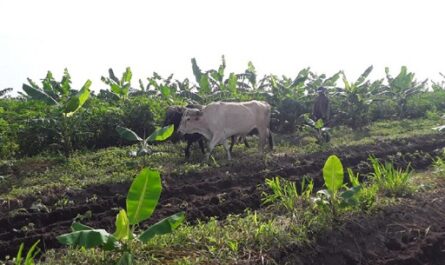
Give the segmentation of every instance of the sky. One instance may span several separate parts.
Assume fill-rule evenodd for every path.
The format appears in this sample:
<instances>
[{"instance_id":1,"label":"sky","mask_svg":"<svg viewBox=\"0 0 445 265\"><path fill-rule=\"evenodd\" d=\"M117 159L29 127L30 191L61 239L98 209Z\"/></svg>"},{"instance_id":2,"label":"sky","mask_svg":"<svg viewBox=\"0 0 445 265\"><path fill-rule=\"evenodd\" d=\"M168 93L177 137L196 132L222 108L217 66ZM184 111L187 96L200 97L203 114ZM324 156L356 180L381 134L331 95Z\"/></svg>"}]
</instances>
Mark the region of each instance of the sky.
<instances>
[{"instance_id":1,"label":"sky","mask_svg":"<svg viewBox=\"0 0 445 265\"><path fill-rule=\"evenodd\" d=\"M28 77L38 82L50 69L57 79L61 79L64 68L68 68L72 78L74 89L79 89L88 78L93 81L92 88L97 91L107 87L99 80L102 75L106 76L110 66L119 77L128 65L133 70L133 86L138 87L138 78L145 80L155 71L165 77L172 73L176 79L193 78L190 58L196 58L201 69L205 70L218 67L221 61L221 55L225 55L228 72L240 73L245 70L249 61L253 62L259 75L270 73L295 77L302 68L309 67L316 73L331 75L342 69L350 80L355 80L370 64L375 67L370 79L384 78L384 67L389 67L392 75L396 75L404 64L420 79L442 80L438 72L445 73L445 17L443 13L445 6L441 0L404 1L386 0L313 0L301 1L227 0L223 1L203 0L123 1L107 0L79 0L75 1L59 0L0 0L0 89L11 87L18 92Z\"/></svg>"}]
</instances>

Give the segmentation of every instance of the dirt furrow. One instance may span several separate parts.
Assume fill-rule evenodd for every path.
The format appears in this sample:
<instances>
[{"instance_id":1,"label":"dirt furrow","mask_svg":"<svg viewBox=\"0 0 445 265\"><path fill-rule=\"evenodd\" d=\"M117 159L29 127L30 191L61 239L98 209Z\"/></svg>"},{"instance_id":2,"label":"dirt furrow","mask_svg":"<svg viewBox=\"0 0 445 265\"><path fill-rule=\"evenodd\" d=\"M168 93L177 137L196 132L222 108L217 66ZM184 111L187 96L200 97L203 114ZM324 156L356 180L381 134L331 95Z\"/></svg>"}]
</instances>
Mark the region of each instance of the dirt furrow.
<instances>
[{"instance_id":1,"label":"dirt furrow","mask_svg":"<svg viewBox=\"0 0 445 265\"><path fill-rule=\"evenodd\" d=\"M215 216L222 218L231 213L241 213L247 208L256 209L260 207L260 192L257 185L264 183L265 177L273 177L277 175L293 180L300 180L305 175L314 179L316 188L321 186L320 172L327 157L332 154L336 154L341 158L344 165L363 173L369 172L370 167L366 162L370 154L379 158L393 160L398 166L405 166L411 163L414 168L421 169L431 164L431 154L435 154L438 148L445 147L445 140L442 135L434 134L424 136L384 141L380 141L373 144L348 147L303 155L275 155L265 164L258 160L245 158L238 163L229 164L197 173L191 173L182 175L168 174L163 175L164 188L159 205L152 218L146 225L181 210L185 211L189 221ZM61 246L55 241L55 236L68 231L73 218L91 211L92 217L86 217L83 222L94 227L104 228L111 232L114 228L114 220L118 207L125 207L125 195L130 183L108 185L92 186L78 193L69 194L70 198L75 202L75 206L59 209L53 209L48 213L19 213L12 216L3 212L0 222L0 257L7 255L15 254L20 243L24 242L28 245L37 239L41 239L46 249ZM89 198L93 195L97 197L93 202L85 203L85 198ZM38 199L33 197L29 201Z\"/></svg>"}]
</instances>

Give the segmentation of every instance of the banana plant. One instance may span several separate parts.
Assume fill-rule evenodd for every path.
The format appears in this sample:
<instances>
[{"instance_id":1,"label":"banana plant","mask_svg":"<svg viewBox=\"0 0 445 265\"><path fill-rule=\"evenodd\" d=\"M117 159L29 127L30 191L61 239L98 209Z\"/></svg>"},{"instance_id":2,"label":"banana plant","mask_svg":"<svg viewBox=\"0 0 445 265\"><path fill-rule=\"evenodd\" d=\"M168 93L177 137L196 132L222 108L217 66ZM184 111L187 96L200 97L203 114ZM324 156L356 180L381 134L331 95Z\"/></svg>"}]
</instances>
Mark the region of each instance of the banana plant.
<instances>
[{"instance_id":1,"label":"banana plant","mask_svg":"<svg viewBox=\"0 0 445 265\"><path fill-rule=\"evenodd\" d=\"M192 60L192 67L195 78L198 84L198 94L208 102L236 97L238 93L238 88L240 76L235 74L233 72L229 74L228 78L225 78L226 60L223 54L222 61L218 69L211 69L203 73L197 64L195 57Z\"/></svg>"},{"instance_id":2,"label":"banana plant","mask_svg":"<svg viewBox=\"0 0 445 265\"><path fill-rule=\"evenodd\" d=\"M132 252L132 242L137 241L144 243L148 242L155 236L170 233L176 229L184 220L185 216L184 212L180 212L167 217L152 225L145 230L141 232L136 231L140 224L151 217L158 203L162 189L160 174L158 171L147 168L143 168L133 181L127 194L126 203L126 209L121 209L117 215L115 221L116 229L114 233L110 233L103 229L93 228L75 221L71 226L72 232L58 236L57 240L62 244L75 247L92 248L98 247L110 251L115 251L123 254L117 264L121 265L126 264L134 264L134 258Z\"/></svg>"},{"instance_id":3,"label":"banana plant","mask_svg":"<svg viewBox=\"0 0 445 265\"><path fill-rule=\"evenodd\" d=\"M209 79L209 73L204 73L199 67L195 58L192 58L191 60L193 73L198 86L196 87L200 96L203 97L212 93L212 91Z\"/></svg>"},{"instance_id":4,"label":"banana plant","mask_svg":"<svg viewBox=\"0 0 445 265\"><path fill-rule=\"evenodd\" d=\"M204 101L202 97L193 91L194 87L190 82L188 78L187 78L182 81L178 80L175 80L178 95L183 98L187 100L189 103L194 104L204 104Z\"/></svg>"},{"instance_id":5,"label":"banana plant","mask_svg":"<svg viewBox=\"0 0 445 265\"><path fill-rule=\"evenodd\" d=\"M153 76L147 78L148 82L148 84L145 89L146 93L157 97L161 97L171 102L173 101L172 98L176 95L177 91L177 86L175 82L173 80L173 74L172 74L165 79L157 73L153 71ZM143 84L141 80L140 82L140 86L143 87Z\"/></svg>"},{"instance_id":6,"label":"banana plant","mask_svg":"<svg viewBox=\"0 0 445 265\"><path fill-rule=\"evenodd\" d=\"M101 81L110 86L110 93L112 93L116 98L123 99L127 99L131 88L132 71L131 71L130 67L127 67L120 80L116 77L111 67L109 70L109 77L105 77L103 76L101 77Z\"/></svg>"},{"instance_id":7,"label":"banana plant","mask_svg":"<svg viewBox=\"0 0 445 265\"><path fill-rule=\"evenodd\" d=\"M443 91L445 91L445 75L443 73L439 73L443 79L440 82L432 81L432 86L431 86L434 92Z\"/></svg>"},{"instance_id":8,"label":"banana plant","mask_svg":"<svg viewBox=\"0 0 445 265\"><path fill-rule=\"evenodd\" d=\"M319 144L325 144L329 142L331 138L330 129L329 127L326 127L324 122L321 118L315 121L311 119L309 114L307 113L303 115L303 120L304 118L306 128L309 128L315 135Z\"/></svg>"},{"instance_id":9,"label":"banana plant","mask_svg":"<svg viewBox=\"0 0 445 265\"><path fill-rule=\"evenodd\" d=\"M0 97L3 97L4 96L13 90L12 88L4 88L6 89L1 89L0 92Z\"/></svg>"},{"instance_id":10,"label":"banana plant","mask_svg":"<svg viewBox=\"0 0 445 265\"><path fill-rule=\"evenodd\" d=\"M328 91L336 86L337 82L340 77L341 73L341 71L340 71L329 77L327 77L325 73L320 75L314 72L310 71L308 73L307 83L306 81L305 85L305 89L307 94L313 96L317 94L317 91L320 87L324 87L328 89Z\"/></svg>"},{"instance_id":11,"label":"banana plant","mask_svg":"<svg viewBox=\"0 0 445 265\"><path fill-rule=\"evenodd\" d=\"M71 140L74 133L75 133L69 120L84 104L88 99L90 95L91 80L87 80L81 89L77 92L71 89L71 78L66 68L63 77L60 82L55 81L51 72L49 70L46 76L42 81L42 88L29 78L28 79L29 84L23 84L23 89L30 99L42 101L51 106L55 106L57 114L59 114L56 121L60 128L61 140L66 157L68 157L72 151L72 144Z\"/></svg>"},{"instance_id":12,"label":"banana plant","mask_svg":"<svg viewBox=\"0 0 445 265\"><path fill-rule=\"evenodd\" d=\"M383 80L377 80L371 83L367 78L373 69L372 65L366 69L356 81L352 83L348 81L346 75L342 70L341 72L344 88L337 88L337 92L333 96L339 96L344 109L341 113L348 124L353 128L360 128L369 122L368 114L370 105L376 100L380 100L378 92L381 88Z\"/></svg>"},{"instance_id":13,"label":"banana plant","mask_svg":"<svg viewBox=\"0 0 445 265\"><path fill-rule=\"evenodd\" d=\"M316 207L317 207L323 210L328 209L331 213L334 220L337 218L339 208L344 207L351 206L358 202L354 196L361 190L361 185L354 184L352 188L348 188L344 183L344 171L343 166L340 159L336 155L332 155L328 157L322 170L324 182L326 189L318 191L314 200Z\"/></svg>"},{"instance_id":14,"label":"banana plant","mask_svg":"<svg viewBox=\"0 0 445 265\"><path fill-rule=\"evenodd\" d=\"M252 62L249 61L247 68L243 73L237 75L238 82L237 83L239 92L244 94L248 96L248 98L259 99L269 98L271 97L269 89L271 88L268 75L264 75L263 77L259 79L257 73L256 69Z\"/></svg>"},{"instance_id":15,"label":"banana plant","mask_svg":"<svg viewBox=\"0 0 445 265\"><path fill-rule=\"evenodd\" d=\"M280 101L286 99L291 99L296 100L301 98L305 96L305 84L309 77L310 68L305 68L300 70L295 79L290 78L285 76L279 77L275 75L270 75L269 77L271 89L273 96L273 103L271 104L276 104Z\"/></svg>"},{"instance_id":16,"label":"banana plant","mask_svg":"<svg viewBox=\"0 0 445 265\"><path fill-rule=\"evenodd\" d=\"M386 77L388 85L385 92L397 103L398 109L398 115L400 118L404 118L406 114L407 106L408 99L413 96L425 90L428 79L426 79L422 82L418 82L415 78L415 74L408 71L406 66L402 66L399 74L394 78L390 75L388 66L385 69Z\"/></svg>"},{"instance_id":17,"label":"banana plant","mask_svg":"<svg viewBox=\"0 0 445 265\"><path fill-rule=\"evenodd\" d=\"M145 139L139 136L133 131L131 129L119 126L115 127L117 132L123 139L133 142L139 142L139 150L135 152L131 155L137 156L135 155L142 155L151 154L152 150L149 147L149 143L157 141L162 141L167 139L173 134L174 130L174 124L161 128L155 131L149 136Z\"/></svg>"}]
</instances>

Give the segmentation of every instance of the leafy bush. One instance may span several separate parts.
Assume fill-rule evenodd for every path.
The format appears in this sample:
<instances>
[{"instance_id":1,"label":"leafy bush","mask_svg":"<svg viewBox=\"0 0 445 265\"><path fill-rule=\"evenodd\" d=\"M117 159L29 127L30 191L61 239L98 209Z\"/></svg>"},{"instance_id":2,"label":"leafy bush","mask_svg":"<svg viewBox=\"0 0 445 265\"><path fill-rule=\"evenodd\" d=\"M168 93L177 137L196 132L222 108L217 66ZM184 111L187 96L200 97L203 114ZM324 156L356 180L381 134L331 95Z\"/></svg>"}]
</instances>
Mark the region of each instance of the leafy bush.
<instances>
[{"instance_id":1,"label":"leafy bush","mask_svg":"<svg viewBox=\"0 0 445 265\"><path fill-rule=\"evenodd\" d=\"M150 134L154 131L155 126L152 112L151 111L150 103L151 103L149 99L145 97L136 97L124 102L122 106L121 106L124 112L124 126L130 128L135 131L139 135L146 136Z\"/></svg>"},{"instance_id":2,"label":"leafy bush","mask_svg":"<svg viewBox=\"0 0 445 265\"><path fill-rule=\"evenodd\" d=\"M407 100L405 113L405 117L412 118L417 118L426 117L428 111L435 111L436 107L429 94L419 94L411 97Z\"/></svg>"},{"instance_id":3,"label":"leafy bush","mask_svg":"<svg viewBox=\"0 0 445 265\"><path fill-rule=\"evenodd\" d=\"M387 119L391 119L397 116L397 105L395 101L388 99L384 99L386 100L377 101L370 105L369 114L371 120L373 121Z\"/></svg>"},{"instance_id":4,"label":"leafy bush","mask_svg":"<svg viewBox=\"0 0 445 265\"><path fill-rule=\"evenodd\" d=\"M272 121L271 128L274 131L282 133L290 133L294 132L297 128L298 122L298 118L304 113L308 112L300 102L292 99L286 98L278 103L275 107L272 113L272 117L274 120Z\"/></svg>"},{"instance_id":5,"label":"leafy bush","mask_svg":"<svg viewBox=\"0 0 445 265\"><path fill-rule=\"evenodd\" d=\"M34 145L34 141L36 142L42 139L37 139L35 132L31 129L29 133L25 133L28 129L27 127L29 122L35 119L40 119L45 117L50 110L50 109L45 103L37 101L26 101L17 98L15 99L0 99L0 110L1 114L0 123L0 158L8 158L22 154L27 154L27 150L33 151L35 153L41 151L41 144ZM38 151L31 150L33 149Z\"/></svg>"}]
</instances>

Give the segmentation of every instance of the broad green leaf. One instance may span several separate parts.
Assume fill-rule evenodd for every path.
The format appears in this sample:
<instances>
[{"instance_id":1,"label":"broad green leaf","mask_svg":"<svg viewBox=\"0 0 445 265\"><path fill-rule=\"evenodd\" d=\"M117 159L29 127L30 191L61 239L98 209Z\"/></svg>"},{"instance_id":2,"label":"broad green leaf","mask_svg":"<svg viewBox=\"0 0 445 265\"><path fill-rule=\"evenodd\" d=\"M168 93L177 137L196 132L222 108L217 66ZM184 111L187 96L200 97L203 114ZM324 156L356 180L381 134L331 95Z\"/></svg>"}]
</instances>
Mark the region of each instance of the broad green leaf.
<instances>
[{"instance_id":1,"label":"broad green leaf","mask_svg":"<svg viewBox=\"0 0 445 265\"><path fill-rule=\"evenodd\" d=\"M39 248L36 252L35 250L37 246L40 241L41 240L37 240L31 247L28 251L28 252L25 259L24 265L33 265L35 264L34 261L35 256L40 252L40 250Z\"/></svg>"},{"instance_id":2,"label":"broad green leaf","mask_svg":"<svg viewBox=\"0 0 445 265\"><path fill-rule=\"evenodd\" d=\"M122 97L127 98L128 96L129 91L130 87L130 85L132 84L128 83L126 84L122 87L121 94Z\"/></svg>"},{"instance_id":3,"label":"broad green leaf","mask_svg":"<svg viewBox=\"0 0 445 265\"><path fill-rule=\"evenodd\" d=\"M222 64L219 66L218 73L219 76L221 78L217 80L221 82L222 82L223 76L224 78L224 73L226 66L225 56L223 54L222 56Z\"/></svg>"},{"instance_id":4,"label":"broad green leaf","mask_svg":"<svg viewBox=\"0 0 445 265\"><path fill-rule=\"evenodd\" d=\"M27 85L25 84L23 84L23 89L26 93L29 96L33 99L42 101L50 105L58 105L58 102L53 98L43 91Z\"/></svg>"},{"instance_id":5,"label":"broad green leaf","mask_svg":"<svg viewBox=\"0 0 445 265\"><path fill-rule=\"evenodd\" d=\"M37 82L36 84L32 79L28 78L27 79L27 80L31 86L32 87L36 89L40 89L38 85L37 86Z\"/></svg>"},{"instance_id":6,"label":"broad green leaf","mask_svg":"<svg viewBox=\"0 0 445 265\"><path fill-rule=\"evenodd\" d=\"M138 136L135 132L130 129L119 126L118 127L117 125L116 130L121 137L126 140L131 141L138 141L140 142L144 140Z\"/></svg>"},{"instance_id":7,"label":"broad green leaf","mask_svg":"<svg viewBox=\"0 0 445 265\"><path fill-rule=\"evenodd\" d=\"M165 140L171 136L173 134L174 130L174 126L172 123L171 125L160 128L155 131L145 140L146 142L157 141L161 141Z\"/></svg>"},{"instance_id":8,"label":"broad green leaf","mask_svg":"<svg viewBox=\"0 0 445 265\"><path fill-rule=\"evenodd\" d=\"M159 89L160 86L159 85L155 79L153 78L149 78L146 80L148 80L150 85L154 87L155 89Z\"/></svg>"},{"instance_id":9,"label":"broad green leaf","mask_svg":"<svg viewBox=\"0 0 445 265\"><path fill-rule=\"evenodd\" d=\"M69 117L73 115L76 111L80 109L89 97L90 95L90 91L89 87L90 87L92 82L88 79L80 91L75 95L69 99L65 106L64 112L67 117Z\"/></svg>"},{"instance_id":10,"label":"broad green leaf","mask_svg":"<svg viewBox=\"0 0 445 265\"><path fill-rule=\"evenodd\" d=\"M68 94L71 89L71 77L69 73L67 68L64 69L64 74L61 82L61 86L62 94L64 95L68 95Z\"/></svg>"},{"instance_id":11,"label":"broad green leaf","mask_svg":"<svg viewBox=\"0 0 445 265\"><path fill-rule=\"evenodd\" d=\"M134 260L132 254L128 252L124 252L123 255L118 262L117 265L130 265L134 264Z\"/></svg>"},{"instance_id":12,"label":"broad green leaf","mask_svg":"<svg viewBox=\"0 0 445 265\"><path fill-rule=\"evenodd\" d=\"M236 74L232 73L230 73L228 81L228 88L230 92L234 95L238 94L237 93L237 78Z\"/></svg>"},{"instance_id":13,"label":"broad green leaf","mask_svg":"<svg viewBox=\"0 0 445 265\"><path fill-rule=\"evenodd\" d=\"M113 92L118 95L121 96L122 92L122 91L121 87L117 84L112 83L111 82L110 87L112 91Z\"/></svg>"},{"instance_id":14,"label":"broad green leaf","mask_svg":"<svg viewBox=\"0 0 445 265\"><path fill-rule=\"evenodd\" d=\"M139 173L132 183L127 195L126 204L127 212L129 221L131 225L137 224L142 221L148 219L152 214L158 202L161 192L162 188L161 183L160 172L146 168Z\"/></svg>"},{"instance_id":15,"label":"broad green leaf","mask_svg":"<svg viewBox=\"0 0 445 265\"><path fill-rule=\"evenodd\" d=\"M204 95L212 93L211 92L211 90L208 76L206 75L202 75L200 80L199 83L199 93Z\"/></svg>"},{"instance_id":16,"label":"broad green leaf","mask_svg":"<svg viewBox=\"0 0 445 265\"><path fill-rule=\"evenodd\" d=\"M197 64L197 62L195 58L191 58L192 66L193 73L195 77L197 83L200 83L201 77L202 79L202 74L201 70Z\"/></svg>"},{"instance_id":17,"label":"broad green leaf","mask_svg":"<svg viewBox=\"0 0 445 265\"><path fill-rule=\"evenodd\" d=\"M252 85L253 88L256 88L256 82L257 82L256 78L257 78L256 74L256 70L253 64L249 60L248 65L248 67L246 71L244 72L247 74L247 78Z\"/></svg>"},{"instance_id":18,"label":"broad green leaf","mask_svg":"<svg viewBox=\"0 0 445 265\"><path fill-rule=\"evenodd\" d=\"M358 79L355 84L357 86L361 85L366 79L372 71L373 70L373 66L372 65L368 67L362 74Z\"/></svg>"},{"instance_id":19,"label":"broad green leaf","mask_svg":"<svg viewBox=\"0 0 445 265\"><path fill-rule=\"evenodd\" d=\"M127 67L126 70L123 75L123 81L126 82L130 82L132 77L132 73L130 67Z\"/></svg>"},{"instance_id":20,"label":"broad green leaf","mask_svg":"<svg viewBox=\"0 0 445 265\"><path fill-rule=\"evenodd\" d=\"M337 193L338 190L342 187L344 174L342 163L338 157L334 155L331 155L327 160L323 168L323 176L327 189L333 194Z\"/></svg>"},{"instance_id":21,"label":"broad green leaf","mask_svg":"<svg viewBox=\"0 0 445 265\"><path fill-rule=\"evenodd\" d=\"M216 81L217 81L221 82L223 77L223 76L220 75L219 72L213 70L210 72L210 76Z\"/></svg>"},{"instance_id":22,"label":"broad green leaf","mask_svg":"<svg viewBox=\"0 0 445 265\"><path fill-rule=\"evenodd\" d=\"M164 97L169 97L171 93L171 91L169 87L165 85L162 85L160 89L161 93Z\"/></svg>"},{"instance_id":23,"label":"broad green leaf","mask_svg":"<svg viewBox=\"0 0 445 265\"><path fill-rule=\"evenodd\" d=\"M141 90L141 91L145 91L145 87L142 80L140 78L139 80L139 86Z\"/></svg>"},{"instance_id":24,"label":"broad green leaf","mask_svg":"<svg viewBox=\"0 0 445 265\"><path fill-rule=\"evenodd\" d=\"M322 119L318 119L315 123L315 127L316 129L320 129L324 127L324 123Z\"/></svg>"},{"instance_id":25,"label":"broad green leaf","mask_svg":"<svg viewBox=\"0 0 445 265\"><path fill-rule=\"evenodd\" d=\"M138 237L141 241L145 243L147 242L156 235L160 235L170 233L174 230L184 221L185 217L185 216L184 212L180 212L163 219L155 224L151 226L146 230Z\"/></svg>"},{"instance_id":26,"label":"broad green leaf","mask_svg":"<svg viewBox=\"0 0 445 265\"><path fill-rule=\"evenodd\" d=\"M323 86L335 86L337 82L337 81L340 77L340 73L342 72L337 72L337 73L330 77L324 81L323 82Z\"/></svg>"},{"instance_id":27,"label":"broad green leaf","mask_svg":"<svg viewBox=\"0 0 445 265\"><path fill-rule=\"evenodd\" d=\"M93 230L94 228L87 226L78 222L74 222L71 226L71 228L73 232L77 231L88 230Z\"/></svg>"},{"instance_id":28,"label":"broad green leaf","mask_svg":"<svg viewBox=\"0 0 445 265\"><path fill-rule=\"evenodd\" d=\"M116 230L114 234L113 234L117 240L126 240L131 239L131 232L128 218L125 210L123 208L116 217L115 226L116 226Z\"/></svg>"},{"instance_id":29,"label":"broad green leaf","mask_svg":"<svg viewBox=\"0 0 445 265\"><path fill-rule=\"evenodd\" d=\"M83 230L77 231L70 233L61 235L56 238L61 243L65 245L82 247L89 248L97 247L101 247L107 250L111 250L117 247L118 244L115 237L107 232L103 229L94 229L90 230Z\"/></svg>"},{"instance_id":30,"label":"broad green leaf","mask_svg":"<svg viewBox=\"0 0 445 265\"><path fill-rule=\"evenodd\" d=\"M192 100L198 102L203 102L203 98L201 97L196 93L189 91L181 91L179 95L182 97L191 99Z\"/></svg>"},{"instance_id":31,"label":"broad green leaf","mask_svg":"<svg viewBox=\"0 0 445 265\"><path fill-rule=\"evenodd\" d=\"M349 82L346 77L345 73L343 71L341 72L343 77L343 79L342 77L344 83L345 89L345 90L349 90L347 91L351 90L351 86Z\"/></svg>"},{"instance_id":32,"label":"broad green leaf","mask_svg":"<svg viewBox=\"0 0 445 265\"><path fill-rule=\"evenodd\" d=\"M341 196L343 200L351 200L355 195L356 194L362 189L362 186L360 185L356 186L355 186L342 193Z\"/></svg>"}]
</instances>

